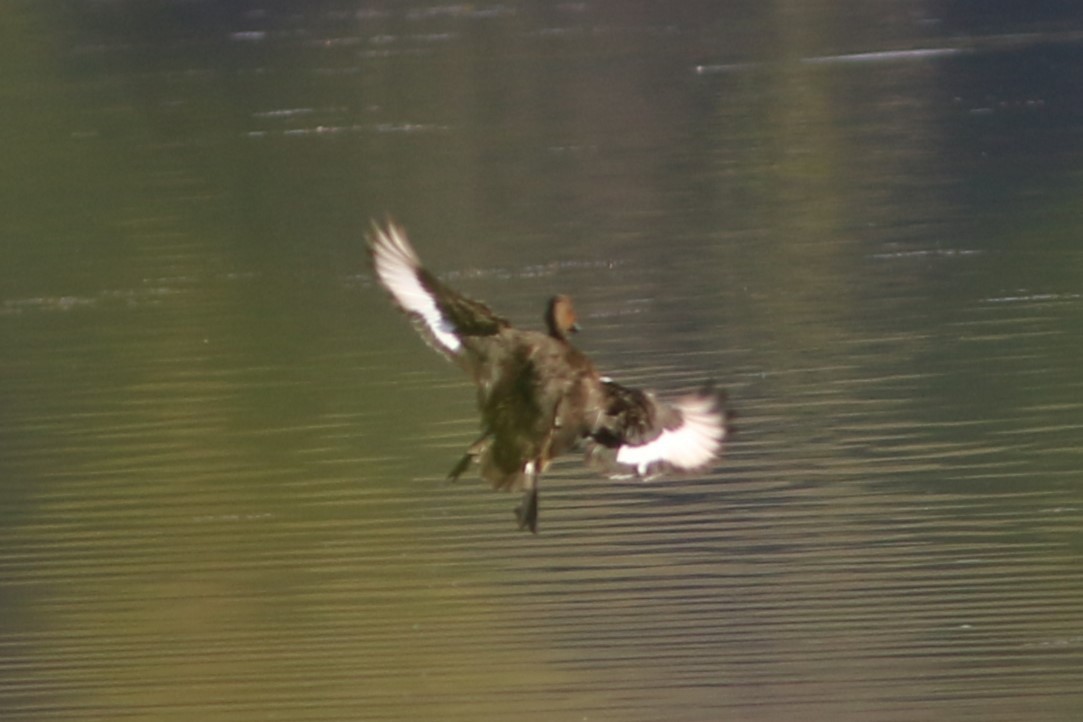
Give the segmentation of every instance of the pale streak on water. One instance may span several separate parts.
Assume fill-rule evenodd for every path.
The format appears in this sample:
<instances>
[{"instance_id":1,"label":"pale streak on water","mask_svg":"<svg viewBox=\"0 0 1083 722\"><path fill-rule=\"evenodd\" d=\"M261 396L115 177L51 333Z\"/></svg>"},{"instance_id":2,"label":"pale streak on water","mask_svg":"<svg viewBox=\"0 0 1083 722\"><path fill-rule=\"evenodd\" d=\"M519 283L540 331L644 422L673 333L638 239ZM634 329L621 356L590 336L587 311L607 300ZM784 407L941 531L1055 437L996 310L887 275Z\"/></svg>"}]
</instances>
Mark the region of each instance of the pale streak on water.
<instances>
[{"instance_id":1,"label":"pale streak on water","mask_svg":"<svg viewBox=\"0 0 1083 722\"><path fill-rule=\"evenodd\" d=\"M658 182L682 200L676 208L640 207L642 188L621 184L642 169L641 154L601 134L519 129L512 146L585 150L593 173L530 177L531 198L562 198L571 182L635 202L607 207L606 220L561 204L542 224L489 209L506 227L445 214L458 206L427 174L368 192L366 216L412 207L414 216L402 218L444 279L491 302L518 323L536 324L543 298L553 289L577 296L586 329L579 341L617 379L676 394L710 377L729 388L739 428L724 463L710 473L655 484L611 483L591 478L573 456L557 463L545 480L537 538L515 531L511 510L517 500L470 479L449 486L442 477L477 432L471 387L413 336L361 269L360 235L367 220L335 194L363 173L314 143L361 136L392 179L397 162L430 163L433 145L403 149L401 134L438 145L462 132L463 122L405 104L390 118L357 118L334 85L334 101L268 97L223 147L278 170L247 181L272 200L235 226L231 216L245 201L214 185L230 174L124 136L97 150L105 173L137 173L112 212L121 220L92 238L39 233L68 250L40 267L26 263L0 298L0 720L1074 720L1083 706L1080 435L1083 428L1077 335L1083 304L1074 277L1063 275L1077 255L996 245L997 233L971 225L974 208L932 192L915 203L905 194L959 168L897 166L871 182L783 203L783 222L768 210L713 214L703 183L740 194L773 170L734 154L744 139L718 133L717 165L679 169ZM459 34L379 35L387 57L426 57ZM855 137L886 135L889 151L899 94L914 90L904 81L886 101L888 110L853 120ZM116 104L73 116L80 141L122 125ZM168 75L182 99L164 107L193 107L216 73ZM726 110L701 122L724 123L737 102L764 101L732 90L699 90ZM500 136L483 143L509 155L472 169L474 178L522 161ZM1022 223L1012 233L1035 244L1053 232ZM236 41L258 45L276 36L235 27ZM843 206L841 228L817 215L831 202ZM335 213L346 220L321 234L309 231ZM435 194L412 206L417 182ZM268 130L268 123L303 122L297 129ZM1044 218L1044 207L1012 210ZM292 174L316 185L305 194Z\"/></svg>"}]
</instances>

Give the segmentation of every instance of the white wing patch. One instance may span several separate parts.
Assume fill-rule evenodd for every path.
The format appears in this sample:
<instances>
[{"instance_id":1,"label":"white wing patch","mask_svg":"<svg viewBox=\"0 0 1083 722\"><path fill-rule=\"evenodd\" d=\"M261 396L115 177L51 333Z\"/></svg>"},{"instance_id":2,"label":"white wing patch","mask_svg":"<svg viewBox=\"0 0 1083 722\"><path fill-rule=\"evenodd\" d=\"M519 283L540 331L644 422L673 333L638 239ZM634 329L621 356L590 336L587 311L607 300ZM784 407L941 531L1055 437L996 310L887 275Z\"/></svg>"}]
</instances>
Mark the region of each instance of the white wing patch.
<instances>
[{"instance_id":1,"label":"white wing patch","mask_svg":"<svg viewBox=\"0 0 1083 722\"><path fill-rule=\"evenodd\" d=\"M662 464L686 471L704 468L716 458L726 434L725 419L712 396L697 395L685 397L672 404L681 414L682 422L677 428L663 431L659 437L639 446L624 445L618 449L616 459L617 463L635 467L638 476L648 476L653 466Z\"/></svg>"},{"instance_id":2,"label":"white wing patch","mask_svg":"<svg viewBox=\"0 0 1083 722\"><path fill-rule=\"evenodd\" d=\"M385 230L374 224L372 247L374 268L381 284L388 290L402 309L427 329L432 341L444 352L451 355L457 354L462 349L462 344L449 320L441 313L433 295L426 290L419 279L420 261L401 228L389 222Z\"/></svg>"}]
</instances>

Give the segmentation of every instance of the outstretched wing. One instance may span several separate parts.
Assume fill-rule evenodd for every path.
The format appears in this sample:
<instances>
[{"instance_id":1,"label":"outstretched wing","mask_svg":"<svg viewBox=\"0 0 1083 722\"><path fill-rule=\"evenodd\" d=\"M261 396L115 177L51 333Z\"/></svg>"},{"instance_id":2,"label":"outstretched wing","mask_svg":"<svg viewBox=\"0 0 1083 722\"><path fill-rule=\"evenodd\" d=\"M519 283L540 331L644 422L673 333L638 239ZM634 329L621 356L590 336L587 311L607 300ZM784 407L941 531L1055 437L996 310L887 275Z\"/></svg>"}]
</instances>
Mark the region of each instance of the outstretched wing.
<instances>
[{"instance_id":1,"label":"outstretched wing","mask_svg":"<svg viewBox=\"0 0 1083 722\"><path fill-rule=\"evenodd\" d=\"M379 282L390 294L396 305L408 315L421 335L435 349L451 359L458 357L463 347L463 337L492 335L509 326L506 320L496 315L485 305L466 297L443 284L421 266L421 262L402 228L390 221L384 227L374 223L368 239L368 248L373 269Z\"/></svg>"},{"instance_id":2,"label":"outstretched wing","mask_svg":"<svg viewBox=\"0 0 1083 722\"><path fill-rule=\"evenodd\" d=\"M724 394L709 387L666 404L658 400L651 394L606 380L603 385L605 412L597 429L591 436L587 457L590 464L612 477L626 477L650 478L672 471L692 472L708 468L718 457L729 431L724 403Z\"/></svg>"}]
</instances>

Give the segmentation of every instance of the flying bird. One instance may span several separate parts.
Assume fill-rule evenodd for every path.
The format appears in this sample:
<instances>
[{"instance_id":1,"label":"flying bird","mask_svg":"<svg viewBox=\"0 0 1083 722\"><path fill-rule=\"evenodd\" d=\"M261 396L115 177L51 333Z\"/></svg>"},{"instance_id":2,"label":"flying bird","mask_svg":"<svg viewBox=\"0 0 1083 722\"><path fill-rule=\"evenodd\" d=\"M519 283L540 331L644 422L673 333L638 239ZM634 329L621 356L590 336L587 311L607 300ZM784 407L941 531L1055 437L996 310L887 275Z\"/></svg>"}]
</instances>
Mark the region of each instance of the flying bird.
<instances>
[{"instance_id":1,"label":"flying bird","mask_svg":"<svg viewBox=\"0 0 1083 722\"><path fill-rule=\"evenodd\" d=\"M729 431L724 393L709 386L666 403L652 393L624 386L599 373L588 357L571 344L570 337L579 330L575 309L569 296L557 295L547 301L544 332L518 329L484 305L448 287L425 269L402 228L390 220L383 225L374 223L368 238L368 250L375 277L431 347L464 369L475 382L483 432L450 471L452 481L477 463L482 477L498 489L523 491L523 498L515 513L519 527L537 533L540 477L554 458L584 443L589 466L612 478L653 478L668 472L693 472L706 470L717 460Z\"/></svg>"}]
</instances>

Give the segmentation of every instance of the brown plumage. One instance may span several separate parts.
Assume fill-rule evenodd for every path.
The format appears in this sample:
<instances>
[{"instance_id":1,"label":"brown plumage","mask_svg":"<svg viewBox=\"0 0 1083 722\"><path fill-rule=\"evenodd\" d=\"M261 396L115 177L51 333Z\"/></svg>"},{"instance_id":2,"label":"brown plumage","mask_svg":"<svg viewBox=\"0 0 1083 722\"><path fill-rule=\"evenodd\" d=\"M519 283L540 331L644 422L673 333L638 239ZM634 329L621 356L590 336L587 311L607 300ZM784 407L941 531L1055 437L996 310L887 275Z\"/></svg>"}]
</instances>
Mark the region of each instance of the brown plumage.
<instances>
[{"instance_id":1,"label":"brown plumage","mask_svg":"<svg viewBox=\"0 0 1083 722\"><path fill-rule=\"evenodd\" d=\"M516 512L520 527L537 531L539 479L552 459L586 441L590 465L611 476L652 477L670 470L695 471L709 467L717 458L727 431L722 393L707 388L665 405L649 393L625 387L601 376L588 358L571 344L568 338L579 329L571 298L559 294L548 301L545 315L546 333L520 330L482 304L453 291L424 269L401 228L390 222L384 226L374 225L368 240L370 257L377 279L432 347L468 371L476 385L483 431L448 475L454 480L476 462L483 478L499 489L522 489L525 495Z\"/></svg>"}]
</instances>

